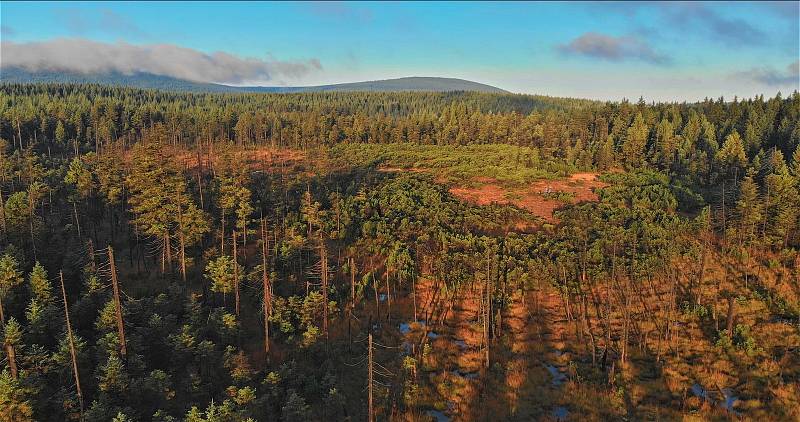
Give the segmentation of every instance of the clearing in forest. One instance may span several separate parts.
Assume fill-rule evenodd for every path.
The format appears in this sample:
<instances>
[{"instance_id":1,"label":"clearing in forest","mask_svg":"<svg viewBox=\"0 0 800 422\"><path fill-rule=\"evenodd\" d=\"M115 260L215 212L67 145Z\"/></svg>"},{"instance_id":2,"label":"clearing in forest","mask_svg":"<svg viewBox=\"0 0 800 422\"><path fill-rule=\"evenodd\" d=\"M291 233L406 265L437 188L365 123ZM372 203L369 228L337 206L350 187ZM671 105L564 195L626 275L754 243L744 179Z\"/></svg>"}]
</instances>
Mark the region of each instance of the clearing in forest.
<instances>
[{"instance_id":1,"label":"clearing in forest","mask_svg":"<svg viewBox=\"0 0 800 422\"><path fill-rule=\"evenodd\" d=\"M598 199L595 189L607 186L604 182L598 180L598 173L575 173L566 179L554 180L543 180L535 182L522 189L515 189L505 188L492 179L481 179L476 182L483 183L476 187L456 186L451 188L449 192L462 199L480 205L488 205L493 203L514 205L530 212L550 222L555 222L553 212L564 205L587 201L597 201Z\"/></svg>"}]
</instances>

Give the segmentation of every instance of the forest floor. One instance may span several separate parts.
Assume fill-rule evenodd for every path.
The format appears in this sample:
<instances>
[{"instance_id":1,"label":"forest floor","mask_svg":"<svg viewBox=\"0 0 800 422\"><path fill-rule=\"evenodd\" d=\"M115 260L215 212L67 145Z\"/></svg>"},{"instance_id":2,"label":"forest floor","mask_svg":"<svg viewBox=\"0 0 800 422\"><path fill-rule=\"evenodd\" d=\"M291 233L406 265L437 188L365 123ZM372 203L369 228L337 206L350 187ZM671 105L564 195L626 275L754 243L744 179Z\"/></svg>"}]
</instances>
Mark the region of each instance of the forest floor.
<instances>
[{"instance_id":1,"label":"forest floor","mask_svg":"<svg viewBox=\"0 0 800 422\"><path fill-rule=\"evenodd\" d=\"M286 172L296 173L303 169L307 163L307 156L303 151L292 149L263 148L248 149L237 152L236 160L239 165L245 165L254 171ZM217 151L211 150L207 150L200 154L193 154L181 153L176 157L178 161L183 163L185 170L197 169L199 163L204 169L212 168L219 163L221 155L224 151L218 148Z\"/></svg>"},{"instance_id":2,"label":"forest floor","mask_svg":"<svg viewBox=\"0 0 800 422\"><path fill-rule=\"evenodd\" d=\"M793 322L770 317L769 301L753 297L737 301L736 322L750 327L759 350L750 359L745 351L723 348L709 325L725 326L725 308L712 308L713 315L702 318L684 311L675 315L675 333L666 344L656 339L656 326L643 325L638 329L654 334L638 346L632 339L625 367L611 367L619 351L613 350L607 367L602 364L599 349L594 363L586 334L582 333L575 303L572 317L568 317L562 295L548 286L536 291L512 293L508 308L499 316L499 327L490 344L489 367L486 363L480 282L442 301L448 308L431 311L428 307L436 295L448 295L434 279L422 278L416 286L417 322L413 316L413 294L394 299L395 328L407 347L425 349L418 374L420 414L414 420L457 421L600 420L774 420L764 411L773 406L783 407L787 418L800 417L796 394L800 385L791 383L780 387L764 385L760 381L768 372L784 370L790 380L799 355L800 335ZM742 274L725 274L731 266L722 259L709 257L707 294L716 295L745 279ZM782 270L760 270L761 285L751 276L750 289L780 290L789 280L782 281ZM645 300L658 307L657 297L667 295L669 285L658 285ZM601 322L590 316L590 325L597 328ZM619 333L623 328L615 323L614 332Z\"/></svg>"},{"instance_id":3,"label":"forest floor","mask_svg":"<svg viewBox=\"0 0 800 422\"><path fill-rule=\"evenodd\" d=\"M479 205L500 204L510 204L526 210L550 222L555 222L554 211L566 205L587 201L597 201L598 197L594 190L608 185L598 180L598 173L576 173L565 179L543 180L535 182L524 188L514 188L504 187L495 180L487 178L482 178L472 181L478 186L456 186L449 188L452 194L462 199Z\"/></svg>"}]
</instances>

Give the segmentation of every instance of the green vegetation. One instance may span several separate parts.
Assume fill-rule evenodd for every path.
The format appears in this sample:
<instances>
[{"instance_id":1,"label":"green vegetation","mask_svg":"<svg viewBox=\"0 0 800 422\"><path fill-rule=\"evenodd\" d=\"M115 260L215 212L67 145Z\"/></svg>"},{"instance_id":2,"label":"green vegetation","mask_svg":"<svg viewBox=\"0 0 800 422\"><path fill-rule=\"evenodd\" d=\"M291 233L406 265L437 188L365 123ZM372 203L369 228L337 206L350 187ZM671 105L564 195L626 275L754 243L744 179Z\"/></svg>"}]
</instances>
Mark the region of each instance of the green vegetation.
<instances>
[{"instance_id":1,"label":"green vegetation","mask_svg":"<svg viewBox=\"0 0 800 422\"><path fill-rule=\"evenodd\" d=\"M800 417L800 289L800 96L687 104L608 103L501 94L439 93L180 94L86 85L5 85L0 86L0 345L0 421L54 420L117 421L367 420L369 393L376 420L418 420L446 414L465 420L658 420L747 418L753 420L793 420ZM520 196L537 181L568 186L575 172L603 173L590 201L569 190L548 190L526 199L561 203L549 224L512 205L473 205L451 194L451 187L498 183Z\"/></svg>"},{"instance_id":2,"label":"green vegetation","mask_svg":"<svg viewBox=\"0 0 800 422\"><path fill-rule=\"evenodd\" d=\"M392 170L409 171L427 171L447 183L468 183L476 179L489 178L509 187L520 186L542 179L562 177L578 170L574 165L557 158L543 159L537 149L533 148L502 144L454 146L419 145L405 143L403 144L339 144L330 149L329 154L333 161L342 165L379 166Z\"/></svg>"}]
</instances>

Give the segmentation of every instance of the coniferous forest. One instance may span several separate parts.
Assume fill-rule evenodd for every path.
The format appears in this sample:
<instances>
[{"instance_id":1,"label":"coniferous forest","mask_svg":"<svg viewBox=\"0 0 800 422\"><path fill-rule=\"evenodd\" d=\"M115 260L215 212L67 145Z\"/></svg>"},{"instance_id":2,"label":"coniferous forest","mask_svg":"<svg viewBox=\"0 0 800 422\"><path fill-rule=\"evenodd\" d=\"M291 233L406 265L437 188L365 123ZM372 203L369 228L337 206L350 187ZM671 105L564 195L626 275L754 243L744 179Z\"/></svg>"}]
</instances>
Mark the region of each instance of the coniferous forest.
<instances>
[{"instance_id":1,"label":"coniferous forest","mask_svg":"<svg viewBox=\"0 0 800 422\"><path fill-rule=\"evenodd\" d=\"M181 93L95 85L0 84L0 421L144 421L709 420L791 421L800 419L800 94L704 100L696 103L607 102L515 94L460 92L326 92L289 94Z\"/></svg>"}]
</instances>

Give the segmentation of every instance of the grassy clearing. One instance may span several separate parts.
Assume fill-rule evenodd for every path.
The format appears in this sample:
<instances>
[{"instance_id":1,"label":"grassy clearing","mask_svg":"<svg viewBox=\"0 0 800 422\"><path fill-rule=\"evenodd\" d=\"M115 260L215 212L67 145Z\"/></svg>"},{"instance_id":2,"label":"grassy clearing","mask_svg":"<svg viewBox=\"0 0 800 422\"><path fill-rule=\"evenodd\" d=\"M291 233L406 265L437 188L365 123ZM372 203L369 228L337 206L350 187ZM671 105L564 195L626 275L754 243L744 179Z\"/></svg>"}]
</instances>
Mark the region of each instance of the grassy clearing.
<instances>
[{"instance_id":1,"label":"grassy clearing","mask_svg":"<svg viewBox=\"0 0 800 422\"><path fill-rule=\"evenodd\" d=\"M404 171L424 171L434 174L438 180L449 185L456 184L468 187L481 184L490 179L505 187L513 188L523 186L539 180L564 178L579 169L558 160L544 160L538 149L508 145L485 145L451 146L405 144L340 144L330 149L329 154L332 160L341 164L364 166L375 165L387 170Z\"/></svg>"}]
</instances>

